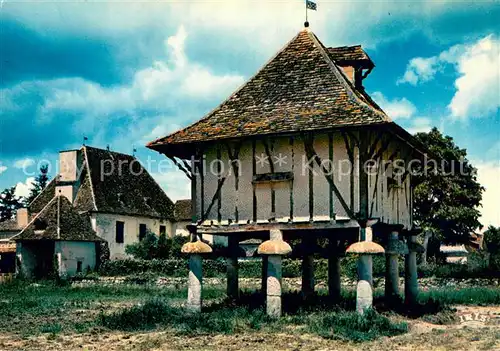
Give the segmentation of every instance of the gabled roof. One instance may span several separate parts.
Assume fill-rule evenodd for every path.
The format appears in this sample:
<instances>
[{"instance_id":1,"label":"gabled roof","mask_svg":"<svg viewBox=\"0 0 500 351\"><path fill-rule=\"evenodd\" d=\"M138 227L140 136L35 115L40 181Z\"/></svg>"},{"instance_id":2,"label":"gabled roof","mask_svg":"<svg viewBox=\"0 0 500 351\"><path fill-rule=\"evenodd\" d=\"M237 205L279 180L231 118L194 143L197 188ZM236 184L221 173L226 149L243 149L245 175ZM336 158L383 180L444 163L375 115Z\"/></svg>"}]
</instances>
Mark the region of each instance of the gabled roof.
<instances>
[{"instance_id":1,"label":"gabled roof","mask_svg":"<svg viewBox=\"0 0 500 351\"><path fill-rule=\"evenodd\" d=\"M177 132L149 143L147 147L166 153L175 150L182 152L182 145L233 138L241 138L259 135L319 130L350 126L361 126L391 123L389 117L361 92L357 90L332 60L328 51L312 32L304 29L296 36L265 65L261 70L220 105L199 121Z\"/></svg>"},{"instance_id":2,"label":"gabled roof","mask_svg":"<svg viewBox=\"0 0 500 351\"><path fill-rule=\"evenodd\" d=\"M66 197L62 196L55 196L30 222L19 234L12 238L14 240L55 240L78 241L102 241L103 239L97 236L91 226L90 218L85 214L79 214ZM58 231L58 222L59 224L59 234Z\"/></svg>"},{"instance_id":3,"label":"gabled roof","mask_svg":"<svg viewBox=\"0 0 500 351\"><path fill-rule=\"evenodd\" d=\"M192 203L190 199L182 199L184 200L180 200L176 201L175 206L175 217L177 221L191 221L191 207Z\"/></svg>"},{"instance_id":4,"label":"gabled roof","mask_svg":"<svg viewBox=\"0 0 500 351\"><path fill-rule=\"evenodd\" d=\"M143 216L170 219L174 219L174 204L152 177L142 166L138 160L133 156L83 145L79 151L83 157L83 165L80 177L80 184L74 200L74 207L80 212L86 212L90 211ZM54 198L56 186L59 182L55 178L29 206L30 211L38 212Z\"/></svg>"}]
</instances>

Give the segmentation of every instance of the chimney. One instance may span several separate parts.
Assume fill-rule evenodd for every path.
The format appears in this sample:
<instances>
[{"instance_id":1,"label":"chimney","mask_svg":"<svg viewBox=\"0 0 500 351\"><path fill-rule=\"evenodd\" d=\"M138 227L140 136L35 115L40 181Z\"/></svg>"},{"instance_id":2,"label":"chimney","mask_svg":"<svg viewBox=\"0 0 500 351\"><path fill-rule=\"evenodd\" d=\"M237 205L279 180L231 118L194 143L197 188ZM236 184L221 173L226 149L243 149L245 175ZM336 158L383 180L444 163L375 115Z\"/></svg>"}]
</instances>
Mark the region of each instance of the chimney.
<instances>
[{"instance_id":1,"label":"chimney","mask_svg":"<svg viewBox=\"0 0 500 351\"><path fill-rule=\"evenodd\" d=\"M27 208L20 208L19 210L18 208L16 215L17 223L18 227L22 229L22 228L26 227L29 221L29 217L28 210Z\"/></svg>"},{"instance_id":2,"label":"chimney","mask_svg":"<svg viewBox=\"0 0 500 351\"><path fill-rule=\"evenodd\" d=\"M56 195L64 195L72 203L77 192L79 185L80 173L81 175L83 161L82 152L79 150L70 150L68 151L63 151L59 152L59 172L56 187Z\"/></svg>"}]
</instances>

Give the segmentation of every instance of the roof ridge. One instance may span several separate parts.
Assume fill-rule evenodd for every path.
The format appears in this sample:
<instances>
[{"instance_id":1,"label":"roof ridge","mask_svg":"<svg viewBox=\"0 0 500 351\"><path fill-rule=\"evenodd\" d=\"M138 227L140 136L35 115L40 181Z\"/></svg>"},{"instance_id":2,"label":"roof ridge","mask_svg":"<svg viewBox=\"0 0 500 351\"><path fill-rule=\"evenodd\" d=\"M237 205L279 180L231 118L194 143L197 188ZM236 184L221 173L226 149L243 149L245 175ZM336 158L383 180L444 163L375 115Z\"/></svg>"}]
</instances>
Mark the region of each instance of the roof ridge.
<instances>
[{"instance_id":1,"label":"roof ridge","mask_svg":"<svg viewBox=\"0 0 500 351\"><path fill-rule=\"evenodd\" d=\"M89 165L89 163L87 151L87 146L84 145L82 148L84 152L85 157L85 161L87 169L87 175L89 179L90 188L92 196L93 203L95 211L98 211L97 205L95 197L94 189L92 181L91 172L91 168Z\"/></svg>"},{"instance_id":2,"label":"roof ridge","mask_svg":"<svg viewBox=\"0 0 500 351\"><path fill-rule=\"evenodd\" d=\"M57 179L59 175L57 174L47 183L45 187L29 204L27 204L26 208L29 208L35 200L37 200L47 188L51 183Z\"/></svg>"},{"instance_id":3,"label":"roof ridge","mask_svg":"<svg viewBox=\"0 0 500 351\"><path fill-rule=\"evenodd\" d=\"M330 57L326 51L326 48L313 32L309 31L307 33L309 37L313 42L317 46L320 53L324 59L328 64L332 72L340 83L346 90L351 101L353 100L352 97L354 97L355 102L359 103L364 107L382 116L386 122L392 122L392 120L382 111L377 110L361 99L359 97L356 90L348 81L347 77L343 74Z\"/></svg>"},{"instance_id":4,"label":"roof ridge","mask_svg":"<svg viewBox=\"0 0 500 351\"><path fill-rule=\"evenodd\" d=\"M206 114L200 119L182 128L177 131L162 137L156 139L146 144L147 147L152 146L157 142L174 135L178 133L183 130L193 126L203 121L208 118L215 112L219 109L235 95L238 93L253 79L271 62L295 40L301 33L306 32L311 32L307 29L303 29L290 40L285 44L269 59L250 77L246 80L228 97L220 103L213 109Z\"/></svg>"}]
</instances>

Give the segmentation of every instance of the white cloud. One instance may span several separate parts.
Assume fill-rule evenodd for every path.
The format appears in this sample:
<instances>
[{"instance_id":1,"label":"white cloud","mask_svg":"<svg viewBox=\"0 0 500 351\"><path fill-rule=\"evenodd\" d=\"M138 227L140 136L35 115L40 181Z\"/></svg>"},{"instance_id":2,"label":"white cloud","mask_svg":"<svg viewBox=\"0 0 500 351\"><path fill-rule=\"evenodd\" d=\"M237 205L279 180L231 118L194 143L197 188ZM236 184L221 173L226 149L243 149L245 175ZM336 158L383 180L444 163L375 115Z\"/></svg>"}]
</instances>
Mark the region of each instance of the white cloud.
<instances>
[{"instance_id":1,"label":"white cloud","mask_svg":"<svg viewBox=\"0 0 500 351\"><path fill-rule=\"evenodd\" d=\"M1 174L7 170L9 168L0 164L0 174Z\"/></svg>"},{"instance_id":2,"label":"white cloud","mask_svg":"<svg viewBox=\"0 0 500 351\"><path fill-rule=\"evenodd\" d=\"M431 80L448 65L452 65L459 76L454 83L456 91L448 106L451 118L457 120L465 120L470 117L479 117L491 114L500 109L500 39L490 35L470 44L461 44L453 46L436 56L425 58L419 57L411 59L407 66L406 71L402 77L398 79L397 84L406 83L417 85Z\"/></svg>"},{"instance_id":3,"label":"white cloud","mask_svg":"<svg viewBox=\"0 0 500 351\"><path fill-rule=\"evenodd\" d=\"M35 181L35 177L28 177L23 184L23 182L18 182L15 187L15 191L14 193L16 197L28 197L33 186L33 182Z\"/></svg>"},{"instance_id":4,"label":"white cloud","mask_svg":"<svg viewBox=\"0 0 500 351\"><path fill-rule=\"evenodd\" d=\"M451 117L455 119L459 119L463 120L469 117L478 117L486 115L496 111L500 108L500 40L491 35L480 40L474 44L466 47L465 53L460 56L457 61L457 70L460 75L455 82L456 92L448 106L451 112Z\"/></svg>"},{"instance_id":5,"label":"white cloud","mask_svg":"<svg viewBox=\"0 0 500 351\"><path fill-rule=\"evenodd\" d=\"M414 86L420 83L428 81L434 78L434 74L435 75L439 68L439 62L437 57L424 58L420 57L415 58L411 59L407 66L406 71L403 76L397 80L397 84L408 83Z\"/></svg>"},{"instance_id":6,"label":"white cloud","mask_svg":"<svg viewBox=\"0 0 500 351\"><path fill-rule=\"evenodd\" d=\"M423 117L412 118L412 125L406 129L412 134L419 133L425 133L429 132L432 128L431 121L429 118Z\"/></svg>"},{"instance_id":7,"label":"white cloud","mask_svg":"<svg viewBox=\"0 0 500 351\"><path fill-rule=\"evenodd\" d=\"M391 118L395 120L400 119L407 119L411 117L415 114L417 110L414 104L405 98L389 100L385 98L385 97L382 93L377 91L372 94L373 99L377 102L380 106Z\"/></svg>"},{"instance_id":8,"label":"white cloud","mask_svg":"<svg viewBox=\"0 0 500 351\"><path fill-rule=\"evenodd\" d=\"M27 81L0 91L5 100L2 104L14 110L23 107L15 104L17 94L32 90L43 95L44 101L41 107L37 110L36 123L43 125L59 122L62 114L67 119L68 131L73 130L75 134L91 136L93 142L110 143L114 144L125 143L129 144L131 140L140 140L145 135L155 132L154 128L161 125L166 131L185 123L190 116L200 117L209 105L226 97L245 81L243 76L235 74L215 74L207 67L189 59L185 51L185 45L188 35L184 27L180 26L175 34L164 40L165 54L163 59L154 61L150 66L136 72L128 85L104 87L96 83L79 78L65 78L42 81ZM117 133L110 134L111 129ZM115 123L121 120L125 123ZM114 140L109 138L116 138L121 140Z\"/></svg>"},{"instance_id":9,"label":"white cloud","mask_svg":"<svg viewBox=\"0 0 500 351\"><path fill-rule=\"evenodd\" d=\"M500 211L498 205L498 200L500 197L500 161L495 162L483 162L473 163L478 170L478 180L480 184L484 186L486 190L483 194L482 202L481 215L480 221L484 226L483 230L486 230L489 225L500 227Z\"/></svg>"},{"instance_id":10,"label":"white cloud","mask_svg":"<svg viewBox=\"0 0 500 351\"><path fill-rule=\"evenodd\" d=\"M26 158L24 159L20 159L14 162L14 167L18 169L25 169L34 165L36 161L31 158Z\"/></svg>"}]
</instances>

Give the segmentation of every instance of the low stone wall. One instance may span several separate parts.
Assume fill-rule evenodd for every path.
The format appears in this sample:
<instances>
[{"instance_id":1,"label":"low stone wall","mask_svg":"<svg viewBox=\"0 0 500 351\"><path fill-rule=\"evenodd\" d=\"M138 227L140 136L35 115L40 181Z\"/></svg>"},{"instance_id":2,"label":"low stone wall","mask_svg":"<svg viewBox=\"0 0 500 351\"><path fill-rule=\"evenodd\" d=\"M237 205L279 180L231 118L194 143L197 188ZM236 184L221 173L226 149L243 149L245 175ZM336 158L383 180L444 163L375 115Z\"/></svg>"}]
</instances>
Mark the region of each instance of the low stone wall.
<instances>
[{"instance_id":1,"label":"low stone wall","mask_svg":"<svg viewBox=\"0 0 500 351\"><path fill-rule=\"evenodd\" d=\"M143 279L136 277L99 277L97 278L73 282L73 286L87 286L97 284L103 285L126 284L151 284L168 287L168 286L177 287L187 286L187 278L161 277L154 279ZM444 287L457 288L462 288L484 286L500 286L500 279L471 278L467 279L443 278L419 278L419 289L426 290ZM240 278L239 281L240 288L251 288L260 289L261 283L260 278ZM290 290L299 290L301 287L301 278L283 278L284 286ZM224 278L203 278L203 285L226 285L226 279ZM341 281L342 288L355 288L357 281L342 276ZM385 283L384 278L375 278L373 283L375 288L384 288ZM327 281L316 281L315 289L328 289ZM404 287L404 278L400 278L400 287Z\"/></svg>"}]
</instances>

